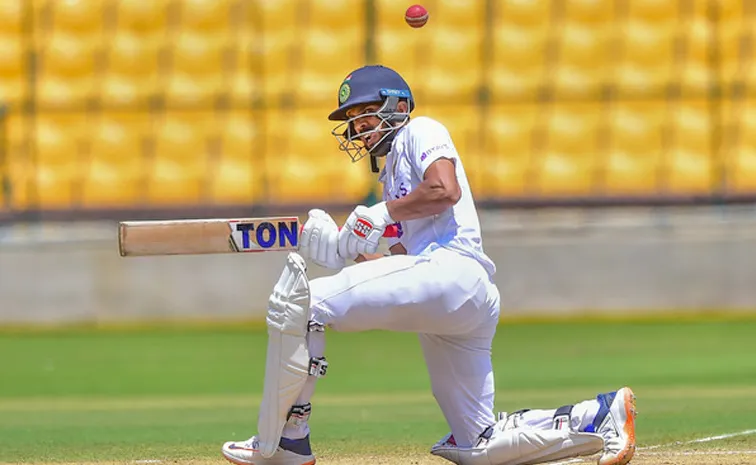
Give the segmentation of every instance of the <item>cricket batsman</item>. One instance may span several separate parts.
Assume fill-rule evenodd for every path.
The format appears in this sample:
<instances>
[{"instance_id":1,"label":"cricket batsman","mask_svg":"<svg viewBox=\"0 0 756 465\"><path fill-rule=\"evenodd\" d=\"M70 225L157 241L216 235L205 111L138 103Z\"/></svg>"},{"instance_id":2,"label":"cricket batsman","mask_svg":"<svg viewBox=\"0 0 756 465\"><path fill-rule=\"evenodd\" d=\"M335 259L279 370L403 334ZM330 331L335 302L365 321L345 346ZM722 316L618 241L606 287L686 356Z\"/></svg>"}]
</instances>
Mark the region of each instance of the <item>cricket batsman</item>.
<instances>
[{"instance_id":1,"label":"cricket batsman","mask_svg":"<svg viewBox=\"0 0 756 465\"><path fill-rule=\"evenodd\" d=\"M494 376L490 352L500 313L500 295L492 279L497 269L483 249L479 220L463 164L446 127L430 117L409 118L415 104L410 87L396 71L383 66L365 66L350 73L339 86L337 107L328 118L340 122L333 131L341 148L355 161L369 155L373 172L378 172L377 158L386 160L378 178L383 184L383 201L372 206L357 206L341 229L324 210L311 210L302 233L299 253L291 253L269 299L267 319L268 341L263 397L258 420L258 433L246 441L224 443L221 453L234 464L263 465L313 465L316 461L310 445L308 422L316 380L326 374L325 330L352 331L384 330L416 333L422 348L434 396L451 432L430 448L432 453L459 465L526 465L601 453L598 465L622 465L630 461L635 451L635 396L629 387L554 409L525 409L510 413L494 413ZM388 239L390 255L376 254L383 233L390 224L399 224L399 237ZM305 259L338 272L330 276L307 280Z\"/></svg>"}]
</instances>

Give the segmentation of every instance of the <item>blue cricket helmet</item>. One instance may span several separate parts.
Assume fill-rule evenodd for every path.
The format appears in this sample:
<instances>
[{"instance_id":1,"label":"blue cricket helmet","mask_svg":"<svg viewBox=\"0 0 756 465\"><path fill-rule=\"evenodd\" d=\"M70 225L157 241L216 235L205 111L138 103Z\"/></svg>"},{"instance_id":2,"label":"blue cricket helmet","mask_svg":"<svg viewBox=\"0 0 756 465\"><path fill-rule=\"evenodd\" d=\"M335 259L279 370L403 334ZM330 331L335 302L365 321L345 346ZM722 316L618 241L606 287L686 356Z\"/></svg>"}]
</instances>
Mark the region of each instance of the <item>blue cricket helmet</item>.
<instances>
[{"instance_id":1,"label":"blue cricket helmet","mask_svg":"<svg viewBox=\"0 0 756 465\"><path fill-rule=\"evenodd\" d=\"M409 102L409 112L414 109L414 101L410 87L400 74L390 68L380 65L368 65L354 71L346 77L339 88L338 95L338 108L329 115L329 120L338 121L347 120L346 111L350 108L359 104L383 102L389 96L405 99Z\"/></svg>"},{"instance_id":2,"label":"blue cricket helmet","mask_svg":"<svg viewBox=\"0 0 756 465\"><path fill-rule=\"evenodd\" d=\"M372 172L378 172L376 157L385 156L389 151L398 129L409 120L409 113L414 109L415 104L410 87L404 79L393 69L380 65L369 65L355 70L344 79L338 90L338 108L329 114L329 120L341 121L332 132L339 142L339 150L346 152L354 162L370 154ZM377 126L361 132L356 131L354 121L367 116L377 117L380 122ZM347 111L354 107L363 104L381 104L378 110L358 115L351 118L347 117ZM381 139L369 148L360 138L371 137L370 133L377 133ZM400 101L407 101L407 111L399 111L398 106Z\"/></svg>"}]
</instances>

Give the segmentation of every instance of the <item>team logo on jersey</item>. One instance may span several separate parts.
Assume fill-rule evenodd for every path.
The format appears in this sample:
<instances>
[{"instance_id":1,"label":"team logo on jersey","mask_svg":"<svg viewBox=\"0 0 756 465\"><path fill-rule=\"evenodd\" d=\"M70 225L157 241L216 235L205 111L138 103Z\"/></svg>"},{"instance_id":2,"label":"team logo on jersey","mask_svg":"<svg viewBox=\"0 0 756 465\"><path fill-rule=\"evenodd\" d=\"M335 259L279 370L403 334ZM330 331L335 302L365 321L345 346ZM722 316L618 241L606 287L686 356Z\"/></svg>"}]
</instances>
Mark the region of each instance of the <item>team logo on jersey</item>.
<instances>
[{"instance_id":1,"label":"team logo on jersey","mask_svg":"<svg viewBox=\"0 0 756 465\"><path fill-rule=\"evenodd\" d=\"M342 104L348 99L351 93L351 88L347 81L343 82L339 90L339 103Z\"/></svg>"}]
</instances>

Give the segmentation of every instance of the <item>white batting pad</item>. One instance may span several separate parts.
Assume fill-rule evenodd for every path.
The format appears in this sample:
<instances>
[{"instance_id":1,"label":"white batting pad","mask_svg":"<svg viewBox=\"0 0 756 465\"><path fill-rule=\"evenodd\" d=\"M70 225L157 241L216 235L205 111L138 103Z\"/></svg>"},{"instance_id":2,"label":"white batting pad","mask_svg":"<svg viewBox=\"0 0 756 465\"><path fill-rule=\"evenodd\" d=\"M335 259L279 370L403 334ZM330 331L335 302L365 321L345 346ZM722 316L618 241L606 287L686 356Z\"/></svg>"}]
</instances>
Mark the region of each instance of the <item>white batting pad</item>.
<instances>
[{"instance_id":1,"label":"white batting pad","mask_svg":"<svg viewBox=\"0 0 756 465\"><path fill-rule=\"evenodd\" d=\"M600 435L589 433L578 433L567 430L539 430L524 428L503 429L503 425L497 424L490 439L481 439L475 447L469 448L461 448L442 442L436 445L431 449L431 453L444 458L458 465L531 465L580 456L595 454L603 449L603 441Z\"/></svg>"},{"instance_id":2,"label":"white batting pad","mask_svg":"<svg viewBox=\"0 0 756 465\"><path fill-rule=\"evenodd\" d=\"M258 421L259 450L263 457L270 458L277 450L287 415L303 388L308 377L310 357L307 346L306 337L310 313L310 292L304 259L296 253L290 253L287 258L285 267L269 299L267 316L268 340L263 398Z\"/></svg>"}]
</instances>

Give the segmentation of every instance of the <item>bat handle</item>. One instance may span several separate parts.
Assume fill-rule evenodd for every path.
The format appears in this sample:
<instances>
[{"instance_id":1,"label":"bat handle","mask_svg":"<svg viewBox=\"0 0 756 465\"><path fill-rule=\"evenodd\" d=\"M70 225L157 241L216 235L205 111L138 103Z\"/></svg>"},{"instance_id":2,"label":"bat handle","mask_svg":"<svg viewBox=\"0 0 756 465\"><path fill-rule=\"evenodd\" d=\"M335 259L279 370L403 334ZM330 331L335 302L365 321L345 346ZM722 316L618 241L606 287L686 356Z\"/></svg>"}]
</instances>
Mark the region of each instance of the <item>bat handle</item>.
<instances>
[{"instance_id":1,"label":"bat handle","mask_svg":"<svg viewBox=\"0 0 756 465\"><path fill-rule=\"evenodd\" d=\"M392 224L387 226L384 232L382 237L386 238L390 237L395 238L395 237L399 237L399 228L396 224ZM303 224L300 228L300 234L301 234L304 227L304 225Z\"/></svg>"}]
</instances>

